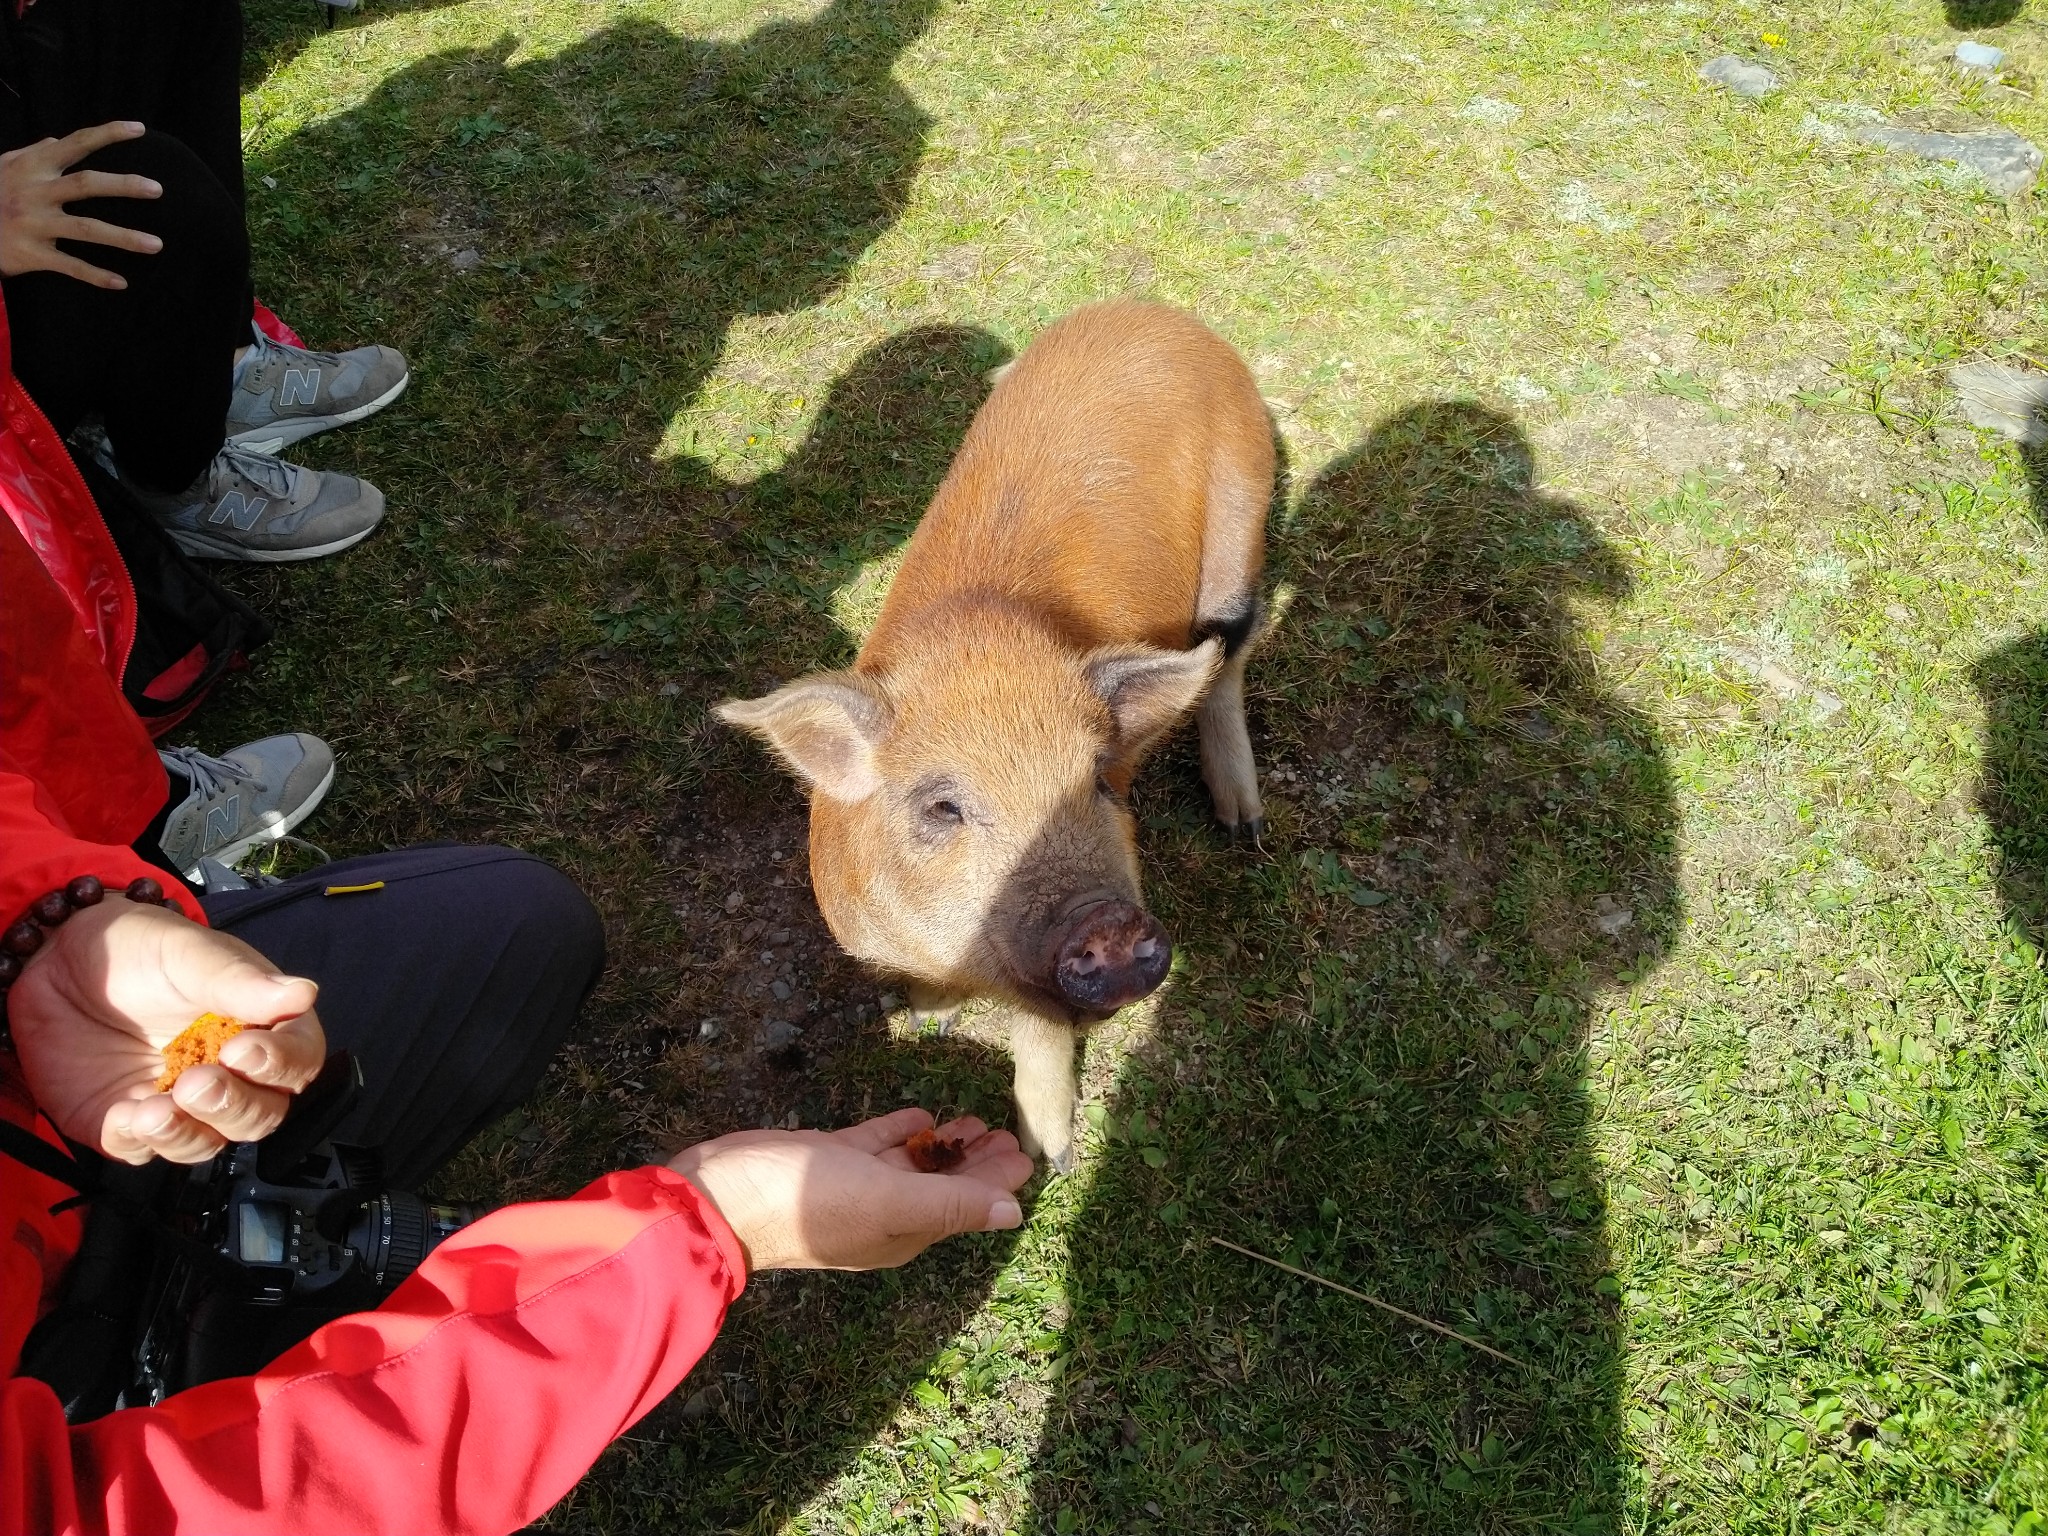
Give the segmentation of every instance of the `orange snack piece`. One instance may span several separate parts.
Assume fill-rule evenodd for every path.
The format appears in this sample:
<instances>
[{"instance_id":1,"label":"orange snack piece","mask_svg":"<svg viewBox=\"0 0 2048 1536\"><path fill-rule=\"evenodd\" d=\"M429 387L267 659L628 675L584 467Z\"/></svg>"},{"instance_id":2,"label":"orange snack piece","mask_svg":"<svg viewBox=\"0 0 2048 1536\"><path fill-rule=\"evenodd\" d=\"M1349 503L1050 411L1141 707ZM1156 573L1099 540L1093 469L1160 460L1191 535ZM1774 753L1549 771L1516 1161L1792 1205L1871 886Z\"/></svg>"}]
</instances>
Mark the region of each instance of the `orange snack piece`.
<instances>
[{"instance_id":1,"label":"orange snack piece","mask_svg":"<svg viewBox=\"0 0 2048 1536\"><path fill-rule=\"evenodd\" d=\"M155 1084L157 1092L167 1092L186 1068L200 1064L216 1064L225 1043L248 1027L240 1021L224 1015L208 1012L198 1018L162 1049L165 1067Z\"/></svg>"},{"instance_id":2,"label":"orange snack piece","mask_svg":"<svg viewBox=\"0 0 2048 1536\"><path fill-rule=\"evenodd\" d=\"M966 1147L965 1139L941 1140L934 1129L925 1129L912 1134L905 1143L905 1150L914 1166L921 1171L933 1173L945 1172L956 1166L964 1159Z\"/></svg>"}]
</instances>

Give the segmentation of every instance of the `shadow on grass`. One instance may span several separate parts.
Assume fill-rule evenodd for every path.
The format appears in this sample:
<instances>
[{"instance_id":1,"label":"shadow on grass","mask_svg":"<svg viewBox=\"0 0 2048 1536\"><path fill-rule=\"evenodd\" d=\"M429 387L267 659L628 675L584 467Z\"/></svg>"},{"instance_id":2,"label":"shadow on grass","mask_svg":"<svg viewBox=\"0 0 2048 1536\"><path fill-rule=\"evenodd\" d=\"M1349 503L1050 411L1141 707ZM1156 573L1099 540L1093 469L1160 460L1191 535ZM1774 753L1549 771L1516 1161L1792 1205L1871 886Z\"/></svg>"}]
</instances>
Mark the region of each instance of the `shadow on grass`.
<instances>
[{"instance_id":1,"label":"shadow on grass","mask_svg":"<svg viewBox=\"0 0 2048 1536\"><path fill-rule=\"evenodd\" d=\"M392 527L349 558L307 573L236 573L286 624L247 692L347 745L343 802L358 842L493 836L547 853L605 907L614 965L582 1028L524 1118L490 1132L438 1185L496 1198L546 1195L684 1140L783 1117L832 1126L905 1101L1007 1120L1007 1065L965 1041L889 1042L873 1026L875 985L836 953L801 882L769 874L801 841L801 795L739 743L723 758L702 727L702 705L751 681L845 660L852 642L828 621L832 595L914 526L1006 350L985 332L936 325L889 337L840 372L801 447L754 479L726 478L664 434L700 396L737 317L785 314L822 301L898 214L923 151L927 121L890 72L936 0L839 0L810 16L719 43L629 19L555 54L513 62L513 40L431 56L385 79L360 103L251 158L252 216L265 290L316 340L392 340L414 360L414 387L401 408L321 452L357 453L392 494ZM980 1308L1012 1240L969 1239L899 1275L758 1278L683 1391L634 1430L545 1522L548 1529L632 1531L768 1528L831 1481L887 1424L938 1351ZM802 1024L800 1046L762 1050L769 1017ZM308 666L294 638L341 637ZM726 1033L700 1038L697 1020L715 1014Z\"/></svg>"},{"instance_id":2,"label":"shadow on grass","mask_svg":"<svg viewBox=\"0 0 2048 1536\"><path fill-rule=\"evenodd\" d=\"M1265 862L1214 845L1186 753L1168 754L1147 820L1152 889L1189 958L1164 1006L1158 1040L1128 1063L1100 1124L1109 1141L1068 1241L1070 1321L1032 1489L1038 1532L1617 1532L1628 1474L1620 1440L1618 1329L1598 1173L1588 1141L1589 1013L1602 995L1649 972L1678 922L1672 788L1652 724L1601 686L1571 603L1622 597L1629 583L1614 553L1573 506L1535 491L1530 447L1512 421L1471 404L1425 404L1396 413L1318 478L1272 537L1277 577L1303 589L1278 638L1253 662L1254 736L1267 768L1285 771ZM1517 1368L1207 1242L1213 1234L1440 1320L1527 1363Z\"/></svg>"},{"instance_id":3,"label":"shadow on grass","mask_svg":"<svg viewBox=\"0 0 2048 1536\"><path fill-rule=\"evenodd\" d=\"M2015 19L2023 7L2024 0L1943 0L1947 24L1954 29L1965 30L2002 25Z\"/></svg>"},{"instance_id":4,"label":"shadow on grass","mask_svg":"<svg viewBox=\"0 0 2048 1536\"><path fill-rule=\"evenodd\" d=\"M560 1530L772 1530L836 1478L891 1421L937 1355L979 1312L1015 1244L1011 1236L956 1240L904 1271L873 1275L759 1276L685 1387L613 1449L544 1525ZM809 437L778 471L718 495L709 532L731 556L775 566L799 543L814 563L802 588L704 615L716 630L741 637L733 668L762 676L848 662L856 642L825 619L829 596L907 536L987 392L986 374L1009 356L999 339L971 327L929 326L905 331L872 347L833 383ZM871 1092L876 1111L907 1102L1009 1124L1008 1058L960 1038L889 1041L871 1023L872 981L836 951L806 887L775 909L758 861L720 878L748 892L748 912L774 913L814 959L815 995L778 1006L750 965L686 1012L787 1011L806 1025L803 1046L760 1056L743 1043L707 1074L707 1046L684 1054L680 1092L701 1135L755 1124L762 1106L794 1103L802 1124L833 1126L857 1117L859 1095ZM717 774L688 815L711 811L726 826L777 826L776 841L801 843L802 798L786 777L752 760L743 773ZM655 580L645 589L649 612L689 605L687 592L666 593ZM761 621L761 606L788 603L790 622ZM602 1131L588 1138L602 1165Z\"/></svg>"},{"instance_id":5,"label":"shadow on grass","mask_svg":"<svg viewBox=\"0 0 2048 1536\"><path fill-rule=\"evenodd\" d=\"M1985 713L1986 735L1979 803L1999 851L1998 884L2008 917L2036 946L2048 946L2048 630L2038 630L1984 658L1972 671ZM2048 528L2048 443L2020 449L2035 520Z\"/></svg>"},{"instance_id":6,"label":"shadow on grass","mask_svg":"<svg viewBox=\"0 0 2048 1536\"><path fill-rule=\"evenodd\" d=\"M335 12L320 0L244 0L244 49L242 78L246 90L292 62L304 48L325 31L369 25L388 15L460 5L464 0L359 0L358 10Z\"/></svg>"},{"instance_id":7,"label":"shadow on grass","mask_svg":"<svg viewBox=\"0 0 2048 1536\"><path fill-rule=\"evenodd\" d=\"M678 489L728 491L668 429L680 411L696 403L736 318L787 314L821 302L900 213L923 152L929 121L891 73L898 54L924 31L937 0L838 0L807 19L773 22L734 42L680 36L644 19L623 20L559 52L512 62L517 39L432 55L382 80L364 102L250 158L251 222L263 289L290 298L291 318L323 343L375 335L408 351L415 373L405 416L434 418L443 435L495 434L498 475L452 489L481 497L493 511L537 510L610 543L656 520L675 529ZM788 399L747 407L780 413Z\"/></svg>"}]
</instances>

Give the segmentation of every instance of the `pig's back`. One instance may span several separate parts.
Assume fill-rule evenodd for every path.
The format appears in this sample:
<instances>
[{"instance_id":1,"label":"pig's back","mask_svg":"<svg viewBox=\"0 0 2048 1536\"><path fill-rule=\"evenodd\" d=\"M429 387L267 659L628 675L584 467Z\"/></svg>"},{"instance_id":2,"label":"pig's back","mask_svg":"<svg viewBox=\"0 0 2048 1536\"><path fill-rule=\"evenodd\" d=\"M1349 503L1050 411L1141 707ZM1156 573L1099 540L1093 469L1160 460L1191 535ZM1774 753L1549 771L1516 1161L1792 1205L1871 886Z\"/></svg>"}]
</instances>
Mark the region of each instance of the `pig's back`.
<instances>
[{"instance_id":1,"label":"pig's back","mask_svg":"<svg viewBox=\"0 0 2048 1536\"><path fill-rule=\"evenodd\" d=\"M975 594L1039 609L1078 646L1139 641L1170 648L1187 646L1195 619L1211 480L1221 473L1265 479L1256 511L1261 518L1273 475L1270 427L1255 383L1234 350L1190 316L1161 305L1116 302L1079 309L1042 333L1006 373L978 414L910 545L860 660L862 668L885 669L897 647L913 638L919 609Z\"/></svg>"}]
</instances>

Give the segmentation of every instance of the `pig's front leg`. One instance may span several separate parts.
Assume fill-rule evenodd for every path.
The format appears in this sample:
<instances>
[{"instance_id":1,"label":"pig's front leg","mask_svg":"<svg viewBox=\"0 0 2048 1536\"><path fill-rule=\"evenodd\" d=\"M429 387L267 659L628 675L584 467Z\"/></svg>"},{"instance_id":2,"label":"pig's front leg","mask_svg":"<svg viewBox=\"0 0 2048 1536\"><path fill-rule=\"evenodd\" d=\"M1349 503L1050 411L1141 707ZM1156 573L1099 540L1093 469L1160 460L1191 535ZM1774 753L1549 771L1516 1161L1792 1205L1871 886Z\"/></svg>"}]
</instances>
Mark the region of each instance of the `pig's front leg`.
<instances>
[{"instance_id":1,"label":"pig's front leg","mask_svg":"<svg viewBox=\"0 0 2048 1536\"><path fill-rule=\"evenodd\" d=\"M1011 1011L1009 1034L1015 1066L1015 1096L1019 1114L1018 1140L1026 1155L1044 1159L1056 1172L1067 1173L1074 1167L1073 1120L1077 1097L1074 1063L1076 1035L1070 1026L1016 1009Z\"/></svg>"},{"instance_id":2,"label":"pig's front leg","mask_svg":"<svg viewBox=\"0 0 2048 1536\"><path fill-rule=\"evenodd\" d=\"M1218 819L1234 836L1258 841L1264 829L1263 810L1258 791L1257 772L1244 712L1243 681L1247 652L1242 648L1223 664L1200 708L1198 724L1202 770Z\"/></svg>"}]
</instances>

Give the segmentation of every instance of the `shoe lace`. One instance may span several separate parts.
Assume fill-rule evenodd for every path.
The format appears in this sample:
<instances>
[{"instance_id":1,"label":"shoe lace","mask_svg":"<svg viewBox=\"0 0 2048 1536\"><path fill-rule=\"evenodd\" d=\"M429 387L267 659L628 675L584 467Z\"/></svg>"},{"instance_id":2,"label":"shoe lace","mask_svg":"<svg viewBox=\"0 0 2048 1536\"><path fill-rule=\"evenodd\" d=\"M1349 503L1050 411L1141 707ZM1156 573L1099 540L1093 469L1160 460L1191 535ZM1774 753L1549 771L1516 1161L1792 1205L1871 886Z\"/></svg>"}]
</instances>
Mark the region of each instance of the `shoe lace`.
<instances>
[{"instance_id":1,"label":"shoe lace","mask_svg":"<svg viewBox=\"0 0 2048 1536\"><path fill-rule=\"evenodd\" d=\"M306 359L325 366L339 366L342 354L334 352L324 352L280 342L258 329L252 328L255 339L250 364L251 372L267 367L272 359Z\"/></svg>"},{"instance_id":2,"label":"shoe lace","mask_svg":"<svg viewBox=\"0 0 2048 1536\"><path fill-rule=\"evenodd\" d=\"M203 799L210 800L224 793L235 783L256 783L254 774L234 761L210 756L190 747L159 749L159 756L164 765L188 779Z\"/></svg>"},{"instance_id":3,"label":"shoe lace","mask_svg":"<svg viewBox=\"0 0 2048 1536\"><path fill-rule=\"evenodd\" d=\"M229 443L224 445L215 459L215 474L224 470L261 486L280 498L290 499L295 492L300 469L270 455L257 453L243 447Z\"/></svg>"}]
</instances>

